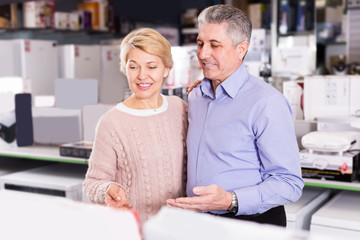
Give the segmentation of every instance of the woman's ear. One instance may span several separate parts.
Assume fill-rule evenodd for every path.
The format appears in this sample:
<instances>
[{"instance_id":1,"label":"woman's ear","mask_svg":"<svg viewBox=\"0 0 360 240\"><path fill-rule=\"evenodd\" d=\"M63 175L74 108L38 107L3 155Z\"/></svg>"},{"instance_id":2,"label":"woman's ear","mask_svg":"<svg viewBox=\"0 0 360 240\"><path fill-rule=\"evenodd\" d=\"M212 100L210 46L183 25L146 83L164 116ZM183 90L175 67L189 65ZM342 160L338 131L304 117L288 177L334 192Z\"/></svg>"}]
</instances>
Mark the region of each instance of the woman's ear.
<instances>
[{"instance_id":1,"label":"woman's ear","mask_svg":"<svg viewBox=\"0 0 360 240\"><path fill-rule=\"evenodd\" d=\"M249 46L249 42L245 41L243 41L237 45L236 48L236 49L238 52L240 60L244 60L243 59L245 56L247 52Z\"/></svg>"},{"instance_id":2,"label":"woman's ear","mask_svg":"<svg viewBox=\"0 0 360 240\"><path fill-rule=\"evenodd\" d=\"M164 71L164 74L163 77L165 81L166 79L169 75L170 71L170 68L166 67Z\"/></svg>"}]
</instances>

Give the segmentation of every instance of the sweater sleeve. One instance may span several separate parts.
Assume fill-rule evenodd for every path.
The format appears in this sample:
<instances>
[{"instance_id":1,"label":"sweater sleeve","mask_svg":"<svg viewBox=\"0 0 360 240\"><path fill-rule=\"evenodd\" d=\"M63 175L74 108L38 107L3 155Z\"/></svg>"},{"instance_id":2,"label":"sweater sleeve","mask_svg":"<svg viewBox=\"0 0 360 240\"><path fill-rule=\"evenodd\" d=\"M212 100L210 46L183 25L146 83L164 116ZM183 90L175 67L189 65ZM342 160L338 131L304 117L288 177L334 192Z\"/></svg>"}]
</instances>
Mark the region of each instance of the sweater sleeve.
<instances>
[{"instance_id":1,"label":"sweater sleeve","mask_svg":"<svg viewBox=\"0 0 360 240\"><path fill-rule=\"evenodd\" d=\"M105 194L109 185L112 183L115 183L115 178L117 170L117 157L116 152L113 146L113 140L110 128L110 122L105 120L104 116L99 122L97 126L96 131L93 147L89 160L89 164L85 179L83 183L83 192L88 198L92 202L99 203L101 204L105 202Z\"/></svg>"}]
</instances>

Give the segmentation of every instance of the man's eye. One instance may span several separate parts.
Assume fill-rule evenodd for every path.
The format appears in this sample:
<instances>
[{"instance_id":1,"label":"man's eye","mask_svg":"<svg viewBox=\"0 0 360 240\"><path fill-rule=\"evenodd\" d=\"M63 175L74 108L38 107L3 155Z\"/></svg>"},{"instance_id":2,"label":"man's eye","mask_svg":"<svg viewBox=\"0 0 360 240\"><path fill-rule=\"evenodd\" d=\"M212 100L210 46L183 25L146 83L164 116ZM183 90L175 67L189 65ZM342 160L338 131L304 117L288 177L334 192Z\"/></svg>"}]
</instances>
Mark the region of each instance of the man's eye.
<instances>
[{"instance_id":1,"label":"man's eye","mask_svg":"<svg viewBox=\"0 0 360 240\"><path fill-rule=\"evenodd\" d=\"M156 69L158 67L154 66L152 66L148 68L152 69Z\"/></svg>"},{"instance_id":2,"label":"man's eye","mask_svg":"<svg viewBox=\"0 0 360 240\"><path fill-rule=\"evenodd\" d=\"M212 48L216 48L220 46L218 45L211 45Z\"/></svg>"},{"instance_id":3,"label":"man's eye","mask_svg":"<svg viewBox=\"0 0 360 240\"><path fill-rule=\"evenodd\" d=\"M197 45L200 49L201 48L203 47L203 43L197 43Z\"/></svg>"}]
</instances>

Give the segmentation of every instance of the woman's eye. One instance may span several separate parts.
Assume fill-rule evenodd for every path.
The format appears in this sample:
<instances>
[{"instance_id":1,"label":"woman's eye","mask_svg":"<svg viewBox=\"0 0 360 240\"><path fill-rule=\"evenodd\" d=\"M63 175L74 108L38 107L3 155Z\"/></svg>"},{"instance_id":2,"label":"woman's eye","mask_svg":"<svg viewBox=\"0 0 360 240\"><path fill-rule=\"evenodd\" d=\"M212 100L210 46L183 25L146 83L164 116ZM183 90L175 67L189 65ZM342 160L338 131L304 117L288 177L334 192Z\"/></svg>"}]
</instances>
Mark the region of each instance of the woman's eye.
<instances>
[{"instance_id":1,"label":"woman's eye","mask_svg":"<svg viewBox=\"0 0 360 240\"><path fill-rule=\"evenodd\" d=\"M157 67L155 66L151 66L148 68L152 69L156 69Z\"/></svg>"}]
</instances>

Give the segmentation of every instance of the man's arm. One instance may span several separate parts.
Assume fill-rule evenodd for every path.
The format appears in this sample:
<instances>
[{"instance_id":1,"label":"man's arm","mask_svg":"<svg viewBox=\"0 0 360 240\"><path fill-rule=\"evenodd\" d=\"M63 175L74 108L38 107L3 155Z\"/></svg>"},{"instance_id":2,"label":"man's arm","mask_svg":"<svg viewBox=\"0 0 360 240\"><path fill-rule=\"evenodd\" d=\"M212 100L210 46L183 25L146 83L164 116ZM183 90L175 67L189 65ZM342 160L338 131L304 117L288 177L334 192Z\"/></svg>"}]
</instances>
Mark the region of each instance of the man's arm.
<instances>
[{"instance_id":1,"label":"man's arm","mask_svg":"<svg viewBox=\"0 0 360 240\"><path fill-rule=\"evenodd\" d=\"M304 184L301 175L301 169L299 157L299 151L294 130L294 121L292 116L291 109L285 98L281 95L275 95L266 100L263 108L260 108L253 123L253 131L256 138L256 143L260 164L260 173L263 181L257 185L235 190L239 204L239 210L238 214L252 214L264 212L274 207L296 201L300 198Z\"/></svg>"}]
</instances>

